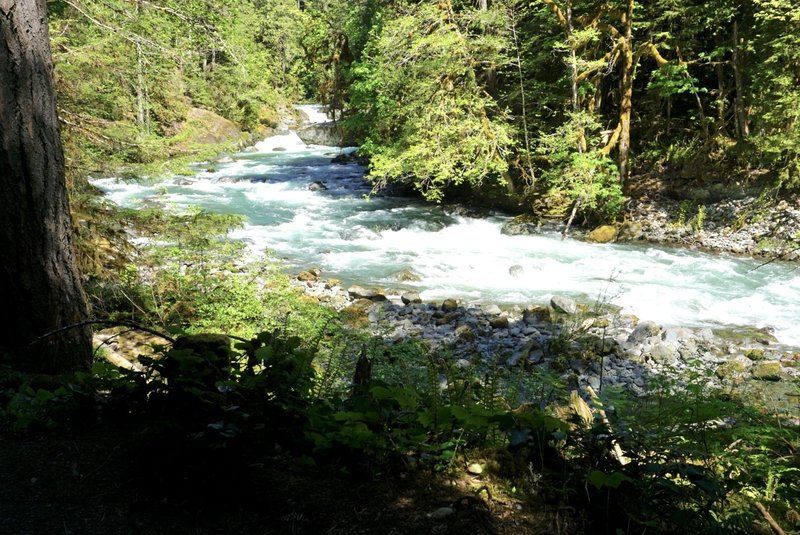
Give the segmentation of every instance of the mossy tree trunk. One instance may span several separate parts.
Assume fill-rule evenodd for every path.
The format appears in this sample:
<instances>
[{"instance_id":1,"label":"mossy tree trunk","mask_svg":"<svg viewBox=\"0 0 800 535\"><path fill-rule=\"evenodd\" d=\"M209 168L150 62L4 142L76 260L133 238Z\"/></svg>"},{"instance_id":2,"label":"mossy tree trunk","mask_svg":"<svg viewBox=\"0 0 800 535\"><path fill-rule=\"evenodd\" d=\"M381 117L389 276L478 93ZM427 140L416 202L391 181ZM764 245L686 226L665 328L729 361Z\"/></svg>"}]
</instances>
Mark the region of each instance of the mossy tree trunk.
<instances>
[{"instance_id":1,"label":"mossy tree trunk","mask_svg":"<svg viewBox=\"0 0 800 535\"><path fill-rule=\"evenodd\" d=\"M621 91L619 118L620 129L618 162L621 182L626 183L629 176L630 168L631 120L633 104L633 91L634 71L637 65L634 60L632 26L634 0L628 0L626 11L621 20L624 30L624 35L620 42L622 59L622 68Z\"/></svg>"},{"instance_id":2,"label":"mossy tree trunk","mask_svg":"<svg viewBox=\"0 0 800 535\"><path fill-rule=\"evenodd\" d=\"M91 360L91 333L88 327L66 330L29 345L43 334L86 319L88 310L74 256L64 171L64 161L57 120L51 52L49 43L45 0L14 1L0 0L0 160L0 310L0 355L11 358L13 364L21 368L42 373L57 373L87 367Z\"/></svg>"}]
</instances>

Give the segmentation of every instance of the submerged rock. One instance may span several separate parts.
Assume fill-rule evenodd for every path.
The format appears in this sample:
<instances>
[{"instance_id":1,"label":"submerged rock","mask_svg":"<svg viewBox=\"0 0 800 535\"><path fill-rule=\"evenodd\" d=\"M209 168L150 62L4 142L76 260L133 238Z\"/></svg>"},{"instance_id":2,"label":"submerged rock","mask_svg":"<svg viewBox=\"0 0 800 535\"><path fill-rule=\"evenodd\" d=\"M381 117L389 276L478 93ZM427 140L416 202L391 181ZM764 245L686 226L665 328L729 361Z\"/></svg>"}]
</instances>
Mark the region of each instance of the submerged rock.
<instances>
[{"instance_id":1,"label":"submerged rock","mask_svg":"<svg viewBox=\"0 0 800 535\"><path fill-rule=\"evenodd\" d=\"M321 191L328 190L328 188L323 182L319 181L314 181L308 185L308 190L313 192L316 191Z\"/></svg>"},{"instance_id":2,"label":"submerged rock","mask_svg":"<svg viewBox=\"0 0 800 535\"><path fill-rule=\"evenodd\" d=\"M511 236L520 235L528 235L539 234L541 231L541 224L533 215L526 214L518 216L502 225L501 232L502 234Z\"/></svg>"},{"instance_id":3,"label":"submerged rock","mask_svg":"<svg viewBox=\"0 0 800 535\"><path fill-rule=\"evenodd\" d=\"M508 270L510 276L517 278L522 276L524 273L524 268L520 265L512 265Z\"/></svg>"},{"instance_id":4,"label":"submerged rock","mask_svg":"<svg viewBox=\"0 0 800 535\"><path fill-rule=\"evenodd\" d=\"M392 275L392 278L400 282L417 282L421 281L421 277L411 269L406 269Z\"/></svg>"}]
</instances>

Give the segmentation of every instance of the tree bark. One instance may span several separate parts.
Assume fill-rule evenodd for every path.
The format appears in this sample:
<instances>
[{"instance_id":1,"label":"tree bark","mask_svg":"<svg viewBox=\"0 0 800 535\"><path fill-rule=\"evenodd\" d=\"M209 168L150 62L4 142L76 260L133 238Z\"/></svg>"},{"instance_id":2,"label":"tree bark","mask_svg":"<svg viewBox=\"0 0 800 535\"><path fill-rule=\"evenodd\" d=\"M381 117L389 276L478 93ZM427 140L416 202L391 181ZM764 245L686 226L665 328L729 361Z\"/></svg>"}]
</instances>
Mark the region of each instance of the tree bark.
<instances>
[{"instance_id":1,"label":"tree bark","mask_svg":"<svg viewBox=\"0 0 800 535\"><path fill-rule=\"evenodd\" d=\"M580 103L578 89L578 75L576 46L573 36L574 30L572 14L572 1L568 0L566 7L566 17L567 25L565 30L568 44L570 51L570 61L571 95L573 113L578 114L580 111ZM587 150L585 133L581 127L578 133L577 149L579 153L583 153Z\"/></svg>"},{"instance_id":2,"label":"tree bark","mask_svg":"<svg viewBox=\"0 0 800 535\"><path fill-rule=\"evenodd\" d=\"M741 68L740 45L738 31L738 22L734 19L732 30L733 47L732 52L732 63L734 71L735 88L736 92L735 101L737 132L737 138L740 142L749 135L749 129L745 107L744 96L744 86Z\"/></svg>"},{"instance_id":3,"label":"tree bark","mask_svg":"<svg viewBox=\"0 0 800 535\"><path fill-rule=\"evenodd\" d=\"M634 70L636 66L633 59L633 48L632 21L634 5L634 0L628 0L626 12L623 17L624 34L621 53L623 61L621 87L620 114L619 161L620 179L624 185L627 181L630 172L629 168L631 133L631 121L633 92Z\"/></svg>"},{"instance_id":4,"label":"tree bark","mask_svg":"<svg viewBox=\"0 0 800 535\"><path fill-rule=\"evenodd\" d=\"M30 345L39 335L87 319L88 309L75 261L64 173L64 162L56 112L52 59L47 25L45 0L0 0L0 171L0 297L0 357L10 358L13 364L23 369L43 373L59 373L87 367L91 361L91 331L89 326L64 331Z\"/></svg>"}]
</instances>

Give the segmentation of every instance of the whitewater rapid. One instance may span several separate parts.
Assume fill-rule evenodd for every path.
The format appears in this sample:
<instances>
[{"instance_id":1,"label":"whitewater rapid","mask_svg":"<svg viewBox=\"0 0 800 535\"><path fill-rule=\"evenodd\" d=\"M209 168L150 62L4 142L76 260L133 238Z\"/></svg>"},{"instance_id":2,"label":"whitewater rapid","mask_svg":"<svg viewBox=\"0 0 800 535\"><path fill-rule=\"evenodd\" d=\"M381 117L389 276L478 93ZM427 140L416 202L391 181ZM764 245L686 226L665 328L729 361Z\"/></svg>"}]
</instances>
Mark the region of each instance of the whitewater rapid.
<instances>
[{"instance_id":1,"label":"whitewater rapid","mask_svg":"<svg viewBox=\"0 0 800 535\"><path fill-rule=\"evenodd\" d=\"M318 266L326 276L367 286L416 289L425 301L454 297L469 303L496 303L502 305L546 303L553 294L566 294L585 302L608 301L643 319L655 320L665 326L748 326L772 328L781 343L800 347L800 274L795 265L775 263L760 267L756 260L644 245L587 243L561 238L556 232L530 236L504 236L499 230L508 217L471 218L451 213L445 209L405 198L367 197L371 187L364 181L364 168L356 163L331 163L332 157L355 150L306 145L292 132L258 142L254 152L238 153L225 163L201 164L193 177L175 177L153 183L131 183L108 177L92 181L114 202L131 208L154 202L180 211L193 207L246 215L248 225L231 233L232 238L246 240L253 255L267 251L285 261L289 271ZM397 273L410 269L420 277L419 282L397 282ZM322 181L328 190L310 191L309 184ZM326 117L319 113L311 118L320 123Z\"/></svg>"}]
</instances>

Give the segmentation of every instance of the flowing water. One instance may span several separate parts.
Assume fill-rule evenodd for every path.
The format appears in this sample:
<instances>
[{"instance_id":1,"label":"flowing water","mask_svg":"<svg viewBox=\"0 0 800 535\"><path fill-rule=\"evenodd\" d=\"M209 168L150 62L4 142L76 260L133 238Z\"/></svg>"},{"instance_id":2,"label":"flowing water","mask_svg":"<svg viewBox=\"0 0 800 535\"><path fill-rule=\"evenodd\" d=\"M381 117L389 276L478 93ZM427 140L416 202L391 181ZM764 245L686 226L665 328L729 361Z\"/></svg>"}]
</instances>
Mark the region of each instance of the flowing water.
<instances>
[{"instance_id":1,"label":"flowing water","mask_svg":"<svg viewBox=\"0 0 800 535\"><path fill-rule=\"evenodd\" d=\"M202 166L193 178L178 177L153 184L132 184L109 178L94 181L115 203L132 207L155 200L178 208L201 207L208 210L244 214L249 223L231 236L248 241L254 253L266 249L285 260L291 270L320 266L325 276L367 286L417 289L425 301L452 297L475 303L520 304L546 303L553 294L565 294L587 302L608 298L626 312L670 326L771 326L781 343L800 347L800 272L795 265L776 263L757 268L759 261L652 246L587 243L562 239L555 231L532 236L505 236L499 231L506 217L469 218L407 198L365 197L371 188L363 181L364 169L356 164L331 164L331 158L350 149L304 145L294 133L272 137L256 145L257 152L237 153L231 162ZM396 274L409 268L421 277L420 282L397 283ZM329 189L311 192L308 184L322 181ZM316 121L325 119L313 109L305 108Z\"/></svg>"}]
</instances>

